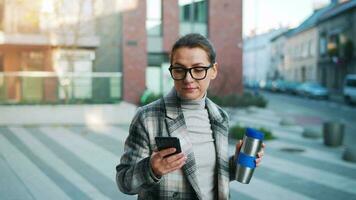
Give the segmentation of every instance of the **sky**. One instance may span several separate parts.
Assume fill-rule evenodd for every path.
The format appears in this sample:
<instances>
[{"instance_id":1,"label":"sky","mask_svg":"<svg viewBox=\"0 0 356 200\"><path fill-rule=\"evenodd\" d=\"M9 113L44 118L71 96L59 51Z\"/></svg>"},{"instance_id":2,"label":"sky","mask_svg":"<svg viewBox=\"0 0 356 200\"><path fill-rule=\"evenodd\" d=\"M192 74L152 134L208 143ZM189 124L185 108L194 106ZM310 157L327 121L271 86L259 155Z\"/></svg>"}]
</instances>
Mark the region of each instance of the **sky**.
<instances>
[{"instance_id":1,"label":"sky","mask_svg":"<svg viewBox=\"0 0 356 200\"><path fill-rule=\"evenodd\" d=\"M326 4L330 2L330 0L243 0L243 35L246 36L250 34L254 30L256 30L256 33L262 33L274 28L281 26L295 27L313 13L313 7L322 4Z\"/></svg>"}]
</instances>

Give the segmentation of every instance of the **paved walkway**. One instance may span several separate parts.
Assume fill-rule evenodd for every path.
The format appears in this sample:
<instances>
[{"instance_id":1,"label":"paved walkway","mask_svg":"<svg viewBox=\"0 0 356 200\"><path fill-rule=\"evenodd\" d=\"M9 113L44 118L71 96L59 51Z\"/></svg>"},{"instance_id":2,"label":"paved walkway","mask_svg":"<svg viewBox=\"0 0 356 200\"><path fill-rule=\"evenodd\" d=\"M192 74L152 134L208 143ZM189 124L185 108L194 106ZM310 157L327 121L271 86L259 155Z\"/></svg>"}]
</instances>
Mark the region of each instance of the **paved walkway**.
<instances>
[{"instance_id":1,"label":"paved walkway","mask_svg":"<svg viewBox=\"0 0 356 200\"><path fill-rule=\"evenodd\" d=\"M117 125L106 124L101 126L76 125L46 124L8 125L0 127L0 199L34 199L38 200L57 199L135 199L135 196L130 196L120 193L115 184L115 168L123 151L123 144L128 132L128 122ZM254 111L238 110L231 111L231 123L239 122L249 126L263 126L271 129L278 139L267 143L266 154L261 167L257 168L250 184L246 185L235 182L230 183L231 193L231 199L292 199L356 199L356 164L340 160L343 147L337 148L328 148L323 145L320 139L312 140L301 137L302 126L279 126L281 116L269 110L254 109ZM234 147L233 142L229 147L232 154Z\"/></svg>"}]
</instances>

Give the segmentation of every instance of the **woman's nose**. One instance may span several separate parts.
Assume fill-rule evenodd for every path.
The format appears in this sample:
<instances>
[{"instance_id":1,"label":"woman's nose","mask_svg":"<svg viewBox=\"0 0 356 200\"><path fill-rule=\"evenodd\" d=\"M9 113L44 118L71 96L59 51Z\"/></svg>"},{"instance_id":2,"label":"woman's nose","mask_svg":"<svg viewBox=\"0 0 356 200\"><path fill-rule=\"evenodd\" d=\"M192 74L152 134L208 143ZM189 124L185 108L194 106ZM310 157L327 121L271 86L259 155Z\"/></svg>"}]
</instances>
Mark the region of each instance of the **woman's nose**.
<instances>
[{"instance_id":1,"label":"woman's nose","mask_svg":"<svg viewBox=\"0 0 356 200\"><path fill-rule=\"evenodd\" d=\"M190 73L188 71L184 79L184 82L190 82L194 81L194 80Z\"/></svg>"}]
</instances>

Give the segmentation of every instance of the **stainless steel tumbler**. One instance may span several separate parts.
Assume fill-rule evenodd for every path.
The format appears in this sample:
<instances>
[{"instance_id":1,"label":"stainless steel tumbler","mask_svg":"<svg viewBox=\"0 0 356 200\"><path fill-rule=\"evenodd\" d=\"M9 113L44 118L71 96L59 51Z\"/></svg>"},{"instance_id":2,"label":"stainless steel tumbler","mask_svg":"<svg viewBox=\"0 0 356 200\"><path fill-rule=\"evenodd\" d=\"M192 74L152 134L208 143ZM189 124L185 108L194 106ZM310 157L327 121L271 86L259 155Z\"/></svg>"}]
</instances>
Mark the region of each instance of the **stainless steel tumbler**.
<instances>
[{"instance_id":1,"label":"stainless steel tumbler","mask_svg":"<svg viewBox=\"0 0 356 200\"><path fill-rule=\"evenodd\" d=\"M245 135L243 139L243 144L237 159L236 160L236 170L235 179L240 182L245 184L249 183L253 174L254 170L256 166L255 160L258 152L260 151L262 144L264 136L264 134L256 130L251 128L247 128L246 131Z\"/></svg>"}]
</instances>

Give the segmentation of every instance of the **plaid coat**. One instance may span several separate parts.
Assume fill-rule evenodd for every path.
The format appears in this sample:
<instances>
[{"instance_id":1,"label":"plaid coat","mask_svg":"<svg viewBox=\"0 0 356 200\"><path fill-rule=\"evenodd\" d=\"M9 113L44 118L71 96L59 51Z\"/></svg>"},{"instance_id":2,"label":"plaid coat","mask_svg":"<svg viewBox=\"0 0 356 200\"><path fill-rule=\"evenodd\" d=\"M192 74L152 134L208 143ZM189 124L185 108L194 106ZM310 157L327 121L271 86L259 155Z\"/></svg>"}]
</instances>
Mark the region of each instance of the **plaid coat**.
<instances>
[{"instance_id":1,"label":"plaid coat","mask_svg":"<svg viewBox=\"0 0 356 200\"><path fill-rule=\"evenodd\" d=\"M163 98L143 107L139 108L131 124L128 137L126 140L124 153L121 158L120 163L116 168L117 172L116 179L119 189L126 194L138 194L138 199L201 199L201 195L196 176L196 167L194 155L191 142L189 140L187 128L184 119L183 113L180 107L180 103L174 88L168 95ZM228 157L228 117L225 112L210 100L206 97L206 106L209 115L211 127L215 141L216 157L216 185L217 191L216 195L218 199L229 199L229 181L234 178L235 169L232 156ZM186 164L180 169L165 175L159 180L155 179L152 172L150 164L150 156L156 147L155 140L155 136L170 136L179 138L183 152L187 155L187 159Z\"/></svg>"}]
</instances>

